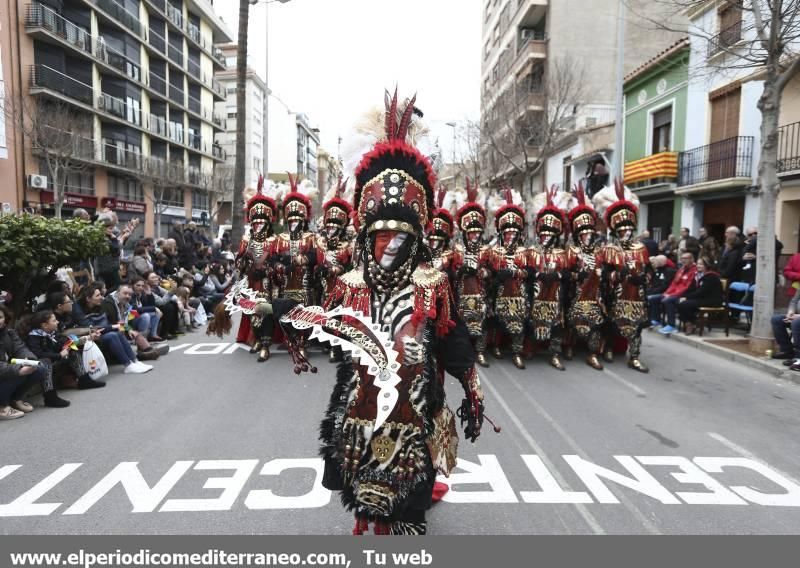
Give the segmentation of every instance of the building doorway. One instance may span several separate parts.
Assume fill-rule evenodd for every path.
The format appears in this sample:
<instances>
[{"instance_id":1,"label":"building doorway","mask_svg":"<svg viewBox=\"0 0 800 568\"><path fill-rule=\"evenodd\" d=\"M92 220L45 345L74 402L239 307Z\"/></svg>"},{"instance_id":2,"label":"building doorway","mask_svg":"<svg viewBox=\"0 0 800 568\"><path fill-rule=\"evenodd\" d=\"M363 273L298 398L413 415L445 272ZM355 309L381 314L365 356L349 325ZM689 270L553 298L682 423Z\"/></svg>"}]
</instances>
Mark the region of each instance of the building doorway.
<instances>
[{"instance_id":1,"label":"building doorway","mask_svg":"<svg viewBox=\"0 0 800 568\"><path fill-rule=\"evenodd\" d=\"M648 213L647 225L651 233L651 238L659 243L665 240L673 231L673 226L674 200L663 201L650 203L647 204L647 215Z\"/></svg>"},{"instance_id":2,"label":"building doorway","mask_svg":"<svg viewBox=\"0 0 800 568\"><path fill-rule=\"evenodd\" d=\"M703 202L703 226L705 226L708 234L714 237L718 243L724 243L724 233L726 228L730 226L736 226L742 229L744 219L745 197L736 197Z\"/></svg>"}]
</instances>

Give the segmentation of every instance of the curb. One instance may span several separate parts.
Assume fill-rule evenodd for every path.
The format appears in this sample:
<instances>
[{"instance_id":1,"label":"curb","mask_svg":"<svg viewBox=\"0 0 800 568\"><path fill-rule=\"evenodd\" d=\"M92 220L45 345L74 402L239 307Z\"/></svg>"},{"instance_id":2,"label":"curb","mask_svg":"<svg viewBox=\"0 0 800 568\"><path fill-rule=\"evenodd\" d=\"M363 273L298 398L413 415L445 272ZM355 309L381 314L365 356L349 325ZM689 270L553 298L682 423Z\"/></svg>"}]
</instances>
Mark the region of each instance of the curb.
<instances>
[{"instance_id":1,"label":"curb","mask_svg":"<svg viewBox=\"0 0 800 568\"><path fill-rule=\"evenodd\" d=\"M708 343L702 340L694 339L678 334L669 334L666 338L691 346L699 350L716 355L735 362L740 363L750 368L768 373L774 377L800 384L800 373L776 368L773 364L755 357L734 351L723 347ZM657 333L655 330L650 333Z\"/></svg>"}]
</instances>

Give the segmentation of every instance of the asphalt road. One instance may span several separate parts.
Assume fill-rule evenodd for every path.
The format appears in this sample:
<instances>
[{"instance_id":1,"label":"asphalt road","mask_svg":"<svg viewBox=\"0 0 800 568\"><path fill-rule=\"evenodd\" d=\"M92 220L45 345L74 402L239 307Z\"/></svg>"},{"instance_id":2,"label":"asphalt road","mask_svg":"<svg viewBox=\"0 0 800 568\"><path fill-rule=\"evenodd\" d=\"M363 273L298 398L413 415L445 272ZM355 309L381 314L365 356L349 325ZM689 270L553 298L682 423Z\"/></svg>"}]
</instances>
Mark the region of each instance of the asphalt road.
<instances>
[{"instance_id":1,"label":"asphalt road","mask_svg":"<svg viewBox=\"0 0 800 568\"><path fill-rule=\"evenodd\" d=\"M622 359L598 373L576 358L564 373L551 369L544 359L529 361L527 371L516 370L508 360L492 361L491 368L481 370L488 414L503 427L497 435L487 426L475 445L461 441L458 454L464 461L449 481L452 487L446 501L435 505L429 516L430 534L738 534L800 532L800 387L648 333L642 357L653 370L646 376L627 369ZM155 370L145 375L124 375L114 366L106 389L63 392L73 402L69 409L46 409L35 397L36 411L24 418L0 424L0 533L7 534L349 534L353 522L334 496L322 489L318 483L317 428L333 383L334 371L322 353L311 353L321 369L318 374L292 375L288 355L280 352L263 365L231 342L217 342L197 332L172 343L174 351L155 363ZM451 408L461 403L460 388L451 380L447 387Z\"/></svg>"}]
</instances>

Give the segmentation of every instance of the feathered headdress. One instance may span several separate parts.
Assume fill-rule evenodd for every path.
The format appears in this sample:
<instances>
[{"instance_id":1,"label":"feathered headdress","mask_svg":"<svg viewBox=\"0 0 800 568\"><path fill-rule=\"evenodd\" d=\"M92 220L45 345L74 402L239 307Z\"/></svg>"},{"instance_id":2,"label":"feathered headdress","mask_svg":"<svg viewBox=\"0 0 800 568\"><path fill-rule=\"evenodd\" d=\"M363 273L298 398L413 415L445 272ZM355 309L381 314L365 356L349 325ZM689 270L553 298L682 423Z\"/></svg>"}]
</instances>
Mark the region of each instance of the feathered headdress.
<instances>
[{"instance_id":1,"label":"feathered headdress","mask_svg":"<svg viewBox=\"0 0 800 568\"><path fill-rule=\"evenodd\" d=\"M304 193L299 190L297 178L287 171L291 191L283 198L283 207L284 217L287 221L291 219L301 219L307 221L311 216L311 203L309 199Z\"/></svg>"},{"instance_id":2,"label":"feathered headdress","mask_svg":"<svg viewBox=\"0 0 800 568\"><path fill-rule=\"evenodd\" d=\"M537 234L546 233L560 235L567 230L565 214L556 204L556 199L561 196L557 185L553 185L549 189L545 187L540 195L544 194L544 206L534 208L535 228Z\"/></svg>"},{"instance_id":3,"label":"feathered headdress","mask_svg":"<svg viewBox=\"0 0 800 568\"><path fill-rule=\"evenodd\" d=\"M359 228L364 227L369 232L390 228L389 221L394 229L419 235L432 219L434 189L436 185L436 177L429 160L406 140L415 110L413 97L400 108L396 89L392 98L386 91L384 123L385 140L378 142L361 160L355 172L356 182L354 200L356 211L355 221Z\"/></svg>"},{"instance_id":4,"label":"feathered headdress","mask_svg":"<svg viewBox=\"0 0 800 568\"><path fill-rule=\"evenodd\" d=\"M573 236L577 239L579 235L587 230L594 230L597 222L597 214L586 196L583 183L579 182L574 188L575 197L577 201L577 205L568 211L568 218Z\"/></svg>"},{"instance_id":5,"label":"feathered headdress","mask_svg":"<svg viewBox=\"0 0 800 568\"><path fill-rule=\"evenodd\" d=\"M267 218L271 224L277 216L277 205L274 199L267 196L264 192L264 179L263 175L259 175L257 188L254 192L251 187L242 192L245 199L245 222L249 222L255 218Z\"/></svg>"},{"instance_id":6,"label":"feathered headdress","mask_svg":"<svg viewBox=\"0 0 800 568\"><path fill-rule=\"evenodd\" d=\"M524 210L521 206L514 203L514 199L513 190L509 187L502 189L502 194L505 200L505 204L498 209L495 214L495 226L499 233L510 226L521 230L525 227L525 214Z\"/></svg>"},{"instance_id":7,"label":"feathered headdress","mask_svg":"<svg viewBox=\"0 0 800 568\"><path fill-rule=\"evenodd\" d=\"M592 198L598 213L602 214L608 228L615 232L622 227L627 226L635 230L637 225L638 206L639 200L623 183L619 178L615 178L613 188L609 186L600 191Z\"/></svg>"},{"instance_id":8,"label":"feathered headdress","mask_svg":"<svg viewBox=\"0 0 800 568\"><path fill-rule=\"evenodd\" d=\"M443 207L447 193L447 189L443 184L438 187L436 199L437 208L433 211L430 229L431 234L448 238L452 237L454 226L453 218L449 211Z\"/></svg>"},{"instance_id":9,"label":"feathered headdress","mask_svg":"<svg viewBox=\"0 0 800 568\"><path fill-rule=\"evenodd\" d=\"M462 232L476 231L478 230L483 231L486 223L486 213L484 208L479 204L478 199L479 187L477 181L473 186L469 177L466 177L466 187L467 201L458 211L456 215L458 226Z\"/></svg>"},{"instance_id":10,"label":"feathered headdress","mask_svg":"<svg viewBox=\"0 0 800 568\"><path fill-rule=\"evenodd\" d=\"M343 197L348 180L343 181L341 175L334 190L334 196L323 204L323 209L324 213L323 218L323 223L336 223L346 227L352 212L352 208L351 204L344 200Z\"/></svg>"}]
</instances>

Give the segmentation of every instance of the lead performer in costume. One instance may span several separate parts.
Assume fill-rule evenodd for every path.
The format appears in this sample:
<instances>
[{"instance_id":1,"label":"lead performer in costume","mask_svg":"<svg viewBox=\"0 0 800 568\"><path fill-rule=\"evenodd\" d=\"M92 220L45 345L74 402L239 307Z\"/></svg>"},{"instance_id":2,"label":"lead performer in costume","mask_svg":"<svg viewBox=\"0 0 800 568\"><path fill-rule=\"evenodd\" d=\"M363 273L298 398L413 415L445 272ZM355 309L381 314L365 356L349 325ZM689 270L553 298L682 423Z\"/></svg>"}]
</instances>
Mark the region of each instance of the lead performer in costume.
<instances>
[{"instance_id":1,"label":"lead performer in costume","mask_svg":"<svg viewBox=\"0 0 800 568\"><path fill-rule=\"evenodd\" d=\"M528 265L533 277L531 297L531 321L535 341L548 343L550 353L550 365L559 370L566 370L560 358L561 354L561 346L564 325L563 300L563 287L562 282L566 277L567 260L566 251L559 245L559 240L566 228L566 220L563 212L555 204L557 188L544 189L545 205L535 212L535 232L538 240L528 250Z\"/></svg>"},{"instance_id":2,"label":"lead performer in costume","mask_svg":"<svg viewBox=\"0 0 800 568\"><path fill-rule=\"evenodd\" d=\"M363 534L373 522L375 534L425 534L425 512L430 506L436 472L447 474L455 464L457 439L454 417L444 401L444 371L461 381L465 396L459 412L467 439L476 440L483 421L483 397L474 365L474 355L466 328L456 315L446 275L432 267L423 232L432 218L435 175L428 160L406 139L413 128L414 98L402 106L387 94L384 132L356 168L355 204L359 246L362 255L360 266L338 278L323 308L294 306L280 320L288 335L310 332L310 337L339 346L350 355L338 368L338 377L320 433L325 468L323 486L341 492L343 505L356 515L354 534ZM310 367L291 340L292 352L297 371ZM276 316L284 311L276 305Z\"/></svg>"},{"instance_id":3,"label":"lead performer in costume","mask_svg":"<svg viewBox=\"0 0 800 568\"><path fill-rule=\"evenodd\" d=\"M490 274L488 267L490 249L482 243L486 220L486 212L478 202L478 185L472 186L469 177L466 181L467 202L456 213L457 224L462 236L463 244L456 246L453 256L452 270L455 276L453 283L456 299L458 315L465 322L476 353L476 361L483 367L489 366L486 356L486 323L489 301L487 293L487 280Z\"/></svg>"},{"instance_id":4,"label":"lead performer in costume","mask_svg":"<svg viewBox=\"0 0 800 568\"><path fill-rule=\"evenodd\" d=\"M573 243L567 250L568 264L572 274L569 306L567 316L568 325L576 337L586 341L589 352L586 361L588 365L597 370L604 369L600 359L602 351L602 329L606 320L606 311L603 299L603 248L597 245L596 236L597 213L586 198L583 185L579 184L575 191L578 204L569 211L568 216L572 235Z\"/></svg>"},{"instance_id":5,"label":"lead performer in costume","mask_svg":"<svg viewBox=\"0 0 800 568\"><path fill-rule=\"evenodd\" d=\"M517 368L524 369L525 365L522 357L525 323L529 313L528 293L526 284L528 276L527 267L528 263L527 252L522 243L525 227L525 211L518 205L514 204L511 188L505 190L506 204L495 213L495 224L498 235L498 242L489 252L489 265L498 283L494 300L494 309L496 317L504 331L511 338L512 361ZM498 358L502 358L499 342L495 342L493 354Z\"/></svg>"},{"instance_id":6,"label":"lead performer in costume","mask_svg":"<svg viewBox=\"0 0 800 568\"><path fill-rule=\"evenodd\" d=\"M452 273L453 252L450 245L454 229L454 220L449 211L443 207L447 190L445 186L440 185L436 196L437 208L433 211L431 223L427 231L427 241L432 255L431 266L443 272L450 278Z\"/></svg>"},{"instance_id":7,"label":"lead performer in costume","mask_svg":"<svg viewBox=\"0 0 800 568\"><path fill-rule=\"evenodd\" d=\"M615 200L605 209L604 218L611 234L612 239L602 251L605 266L610 273L610 280L612 287L610 314L610 319L616 332L628 341L629 351L628 367L647 374L650 370L640 361L641 331L648 324L646 292L647 272L650 266L646 248L633 240L633 234L637 226L638 207L626 197L624 186L620 180L615 180L615 186L613 190L609 187L603 190L594 197L595 203L604 204L612 200L604 195L614 190Z\"/></svg>"}]
</instances>

